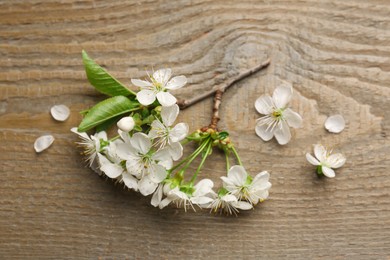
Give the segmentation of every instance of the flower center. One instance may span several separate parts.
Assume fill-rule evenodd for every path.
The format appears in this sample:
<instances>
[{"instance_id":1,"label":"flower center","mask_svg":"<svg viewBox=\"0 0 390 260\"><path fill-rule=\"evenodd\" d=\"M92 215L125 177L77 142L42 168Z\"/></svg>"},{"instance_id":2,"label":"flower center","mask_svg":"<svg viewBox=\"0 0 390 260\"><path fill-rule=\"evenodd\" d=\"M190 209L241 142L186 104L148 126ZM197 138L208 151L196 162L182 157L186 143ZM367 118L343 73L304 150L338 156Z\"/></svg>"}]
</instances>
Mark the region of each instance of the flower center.
<instances>
[{"instance_id":1,"label":"flower center","mask_svg":"<svg viewBox=\"0 0 390 260\"><path fill-rule=\"evenodd\" d=\"M278 118L282 117L282 111L280 109L276 109L278 110L274 110L272 113L272 116L276 118Z\"/></svg>"}]
</instances>

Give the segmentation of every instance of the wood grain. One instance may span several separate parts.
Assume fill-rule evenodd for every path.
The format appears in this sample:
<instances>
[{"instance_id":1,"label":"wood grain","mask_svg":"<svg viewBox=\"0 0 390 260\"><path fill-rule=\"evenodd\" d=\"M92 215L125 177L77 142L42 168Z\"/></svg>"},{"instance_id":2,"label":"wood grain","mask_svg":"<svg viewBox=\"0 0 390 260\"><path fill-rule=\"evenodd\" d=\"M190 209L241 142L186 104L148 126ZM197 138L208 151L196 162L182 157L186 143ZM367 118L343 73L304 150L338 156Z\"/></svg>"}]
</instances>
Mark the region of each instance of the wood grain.
<instances>
[{"instance_id":1,"label":"wood grain","mask_svg":"<svg viewBox=\"0 0 390 260\"><path fill-rule=\"evenodd\" d=\"M155 1L100 1L78 0L44 1L2 0L0 6L0 259L30 259L63 258L91 259L261 259L390 259L390 140L390 2L386 0L364 0L234 1L211 0ZM214 216L204 212L189 212L173 209L158 210L149 205L149 199L132 192L125 191L102 179L86 168L74 143L78 139L68 131L82 119L78 113L103 98L87 82L81 59L82 48L122 81L130 84L130 77L144 77L146 69L172 67L174 73L188 75L189 85L175 95L187 99L195 92L206 91L270 57L272 61L270 67L240 82L226 92L221 109L221 126L230 132L239 149L248 170L254 174L262 170L270 170L272 185L270 199L252 211L241 214L239 218ZM293 140L286 146L279 146L274 140L264 144L254 133L255 119L259 117L253 106L255 99L265 93L271 93L282 79L293 83L295 91L291 106L304 117L304 127L293 132ZM303 155L317 142L336 148L347 156L347 162L334 179L318 179ZM189 122L191 131L208 124L212 104L210 98L182 112L180 119ZM326 116L342 113L347 121L347 128L339 135L327 133L323 127ZM48 111L53 104L67 104L72 110L71 118L63 123L54 122ZM33 142L39 135L52 133L57 138L50 149L38 155L33 151ZM207 164L203 173L216 181L225 173L222 156L216 155L217 160Z\"/></svg>"}]
</instances>

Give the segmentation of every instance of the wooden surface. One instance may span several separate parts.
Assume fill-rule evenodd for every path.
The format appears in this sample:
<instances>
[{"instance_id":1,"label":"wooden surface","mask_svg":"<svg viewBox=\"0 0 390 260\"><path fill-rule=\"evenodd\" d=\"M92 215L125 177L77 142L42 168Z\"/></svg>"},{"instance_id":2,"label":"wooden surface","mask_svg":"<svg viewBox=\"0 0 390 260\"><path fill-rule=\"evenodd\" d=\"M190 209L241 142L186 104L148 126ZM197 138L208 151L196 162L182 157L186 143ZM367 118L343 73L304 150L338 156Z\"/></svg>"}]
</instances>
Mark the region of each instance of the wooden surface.
<instances>
[{"instance_id":1,"label":"wooden surface","mask_svg":"<svg viewBox=\"0 0 390 260\"><path fill-rule=\"evenodd\" d=\"M314 0L280 1L91 1L85 0L39 1L1 0L0 8L0 258L154 259L192 259L196 258L221 259L390 259L390 87L390 0L318 1ZM272 185L269 200L252 211L241 214L238 218L210 215L206 212L186 212L175 209L156 209L149 205L149 199L114 186L112 182L104 180L85 167L74 142L78 139L68 130L80 122L79 112L103 98L87 82L81 59L82 48L122 81L130 84L130 77L143 77L146 69L172 67L175 74L186 74L190 82L184 90L176 92L176 97L189 97L195 92L205 91L269 57L273 60L269 68L246 79L230 89L223 97L221 126L230 132L249 171L254 174L262 170L270 171ZM286 146L279 146L274 140L266 143L256 137L254 131L255 119L259 117L253 106L255 99L264 93L271 93L282 79L293 83L295 91L291 106L304 117L304 128L293 131L293 140ZM333 147L347 156L347 162L334 179L318 179L303 155L317 142ZM189 122L191 130L208 124L211 106L211 98L184 111L179 119ZM340 112L347 120L347 128L339 135L327 133L322 126L326 117ZM68 105L72 110L71 118L64 123L54 122L49 113L50 106L61 103ZM57 138L50 149L38 155L33 151L33 142L39 135L52 133ZM217 182L224 171L222 155L216 155L216 160L207 164L203 173Z\"/></svg>"}]
</instances>

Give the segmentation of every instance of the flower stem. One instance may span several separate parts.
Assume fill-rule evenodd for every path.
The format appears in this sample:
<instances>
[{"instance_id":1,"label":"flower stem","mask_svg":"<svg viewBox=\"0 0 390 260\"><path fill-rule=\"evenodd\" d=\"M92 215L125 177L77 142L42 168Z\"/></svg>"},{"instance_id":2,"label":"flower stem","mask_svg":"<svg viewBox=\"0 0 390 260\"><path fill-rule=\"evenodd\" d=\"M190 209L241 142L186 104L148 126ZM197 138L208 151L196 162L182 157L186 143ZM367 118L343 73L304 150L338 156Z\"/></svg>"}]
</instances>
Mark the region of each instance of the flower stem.
<instances>
[{"instance_id":1,"label":"flower stem","mask_svg":"<svg viewBox=\"0 0 390 260\"><path fill-rule=\"evenodd\" d=\"M203 149L198 149L200 150L196 152L181 170L181 171L185 171L196 157L204 150L209 143L211 143L211 138L209 138L205 140L200 147Z\"/></svg>"},{"instance_id":2,"label":"flower stem","mask_svg":"<svg viewBox=\"0 0 390 260\"><path fill-rule=\"evenodd\" d=\"M224 152L225 154L226 164L226 168L228 172L230 168L230 165L228 151L225 150Z\"/></svg>"},{"instance_id":3,"label":"flower stem","mask_svg":"<svg viewBox=\"0 0 390 260\"><path fill-rule=\"evenodd\" d=\"M201 162L196 171L191 179L190 183L192 184L195 180L196 179L198 174L203 166L209 154L211 149L212 149L212 142L209 141L207 146L206 151L203 157Z\"/></svg>"},{"instance_id":4,"label":"flower stem","mask_svg":"<svg viewBox=\"0 0 390 260\"><path fill-rule=\"evenodd\" d=\"M171 173L182 165L189 160L192 160L189 162L193 162L191 161L196 158L199 153L204 149L207 143L206 141L202 143L201 144L191 155L190 155L184 159L179 163L169 170L170 174Z\"/></svg>"},{"instance_id":5,"label":"flower stem","mask_svg":"<svg viewBox=\"0 0 390 260\"><path fill-rule=\"evenodd\" d=\"M239 164L239 165L243 166L242 162L238 154L237 150L233 147L232 146L232 150L235 155L235 157L236 157Z\"/></svg>"}]
</instances>

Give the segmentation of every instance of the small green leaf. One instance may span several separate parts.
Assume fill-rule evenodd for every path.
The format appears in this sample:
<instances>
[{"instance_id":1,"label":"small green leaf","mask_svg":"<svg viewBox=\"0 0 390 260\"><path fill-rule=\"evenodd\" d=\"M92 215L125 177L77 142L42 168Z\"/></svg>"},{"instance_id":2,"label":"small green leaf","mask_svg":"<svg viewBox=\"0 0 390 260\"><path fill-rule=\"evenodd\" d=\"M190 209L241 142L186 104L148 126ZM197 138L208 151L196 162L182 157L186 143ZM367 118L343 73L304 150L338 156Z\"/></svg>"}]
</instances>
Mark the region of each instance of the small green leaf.
<instances>
[{"instance_id":1,"label":"small green leaf","mask_svg":"<svg viewBox=\"0 0 390 260\"><path fill-rule=\"evenodd\" d=\"M115 117L107 120L101 124L96 126L96 132L105 131L113 125L122 118L121 114L120 116Z\"/></svg>"},{"instance_id":2,"label":"small green leaf","mask_svg":"<svg viewBox=\"0 0 390 260\"><path fill-rule=\"evenodd\" d=\"M114 96L116 97L109 98L97 104L91 108L82 121L78 128L78 132L84 132L94 127L99 125L108 120L117 116L137 110L140 108L140 104L136 101L132 101L126 97L122 96Z\"/></svg>"},{"instance_id":3,"label":"small green leaf","mask_svg":"<svg viewBox=\"0 0 390 260\"><path fill-rule=\"evenodd\" d=\"M220 140L223 140L229 136L229 133L225 131L221 132L220 132L218 136L219 141Z\"/></svg>"},{"instance_id":4,"label":"small green leaf","mask_svg":"<svg viewBox=\"0 0 390 260\"><path fill-rule=\"evenodd\" d=\"M126 87L120 82L112 76L104 69L88 56L86 52L83 49L82 54L83 61L85 68L86 73L89 81L98 91L104 94L111 96L127 96L131 95L135 96L136 94L132 91Z\"/></svg>"}]
</instances>

